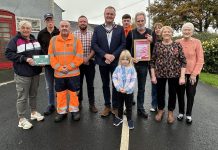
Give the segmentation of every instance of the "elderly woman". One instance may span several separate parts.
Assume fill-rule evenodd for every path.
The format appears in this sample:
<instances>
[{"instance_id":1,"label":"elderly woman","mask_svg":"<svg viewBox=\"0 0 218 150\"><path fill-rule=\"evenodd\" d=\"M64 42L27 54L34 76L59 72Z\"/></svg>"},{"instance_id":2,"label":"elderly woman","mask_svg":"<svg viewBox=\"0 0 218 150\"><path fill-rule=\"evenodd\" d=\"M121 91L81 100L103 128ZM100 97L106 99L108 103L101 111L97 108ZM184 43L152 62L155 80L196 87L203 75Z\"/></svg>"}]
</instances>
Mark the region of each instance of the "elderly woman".
<instances>
[{"instance_id":1,"label":"elderly woman","mask_svg":"<svg viewBox=\"0 0 218 150\"><path fill-rule=\"evenodd\" d=\"M33 125L25 118L25 114L27 109L27 105L28 101L30 106L31 112L31 120L35 120L40 121L44 119L45 118L41 114L36 111L36 99L39 82L39 74L41 73L42 69L42 68L38 66L34 66L34 61L32 57L34 55L40 55L41 53L41 48L39 43L38 43L33 35L31 35L31 31L32 27L30 22L26 21L21 21L19 24L19 31L16 36L11 39L6 48L6 50L5 54L8 59L12 61L13 61L13 65L15 74L14 75L14 79L16 84L17 96L17 110L19 121L18 127L25 129L30 129Z\"/></svg>"},{"instance_id":2,"label":"elderly woman","mask_svg":"<svg viewBox=\"0 0 218 150\"><path fill-rule=\"evenodd\" d=\"M185 111L184 110L184 100L185 90L186 92L187 99L186 116L186 120L187 124L191 124L192 123L192 119L191 117L192 113L192 109L196 92L196 89L200 72L201 72L204 62L204 56L201 41L192 37L194 30L194 25L191 23L185 23L182 27L182 32L183 38L177 40L182 46L183 47L183 51L185 55L187 62L185 77L187 81L185 85L183 85L179 86L178 91L179 112L179 115L177 116L177 120L181 121L183 119Z\"/></svg>"},{"instance_id":3,"label":"elderly woman","mask_svg":"<svg viewBox=\"0 0 218 150\"><path fill-rule=\"evenodd\" d=\"M169 96L168 101L168 115L167 122L171 124L172 123L173 123L175 119L174 120L173 112L175 108L176 102L176 89L180 83L180 85L185 83L185 74L186 60L182 50L182 46L179 43L173 42L172 38L173 32L172 28L168 26L165 26L161 28L161 32L162 42L157 42L154 48L153 55L152 53L151 70L151 74L152 78L151 80L153 84L157 84L157 90L158 108L158 112L156 116L155 117L156 121L161 121L164 113L165 101L165 94L166 82L168 82L168 92Z\"/></svg>"}]
</instances>

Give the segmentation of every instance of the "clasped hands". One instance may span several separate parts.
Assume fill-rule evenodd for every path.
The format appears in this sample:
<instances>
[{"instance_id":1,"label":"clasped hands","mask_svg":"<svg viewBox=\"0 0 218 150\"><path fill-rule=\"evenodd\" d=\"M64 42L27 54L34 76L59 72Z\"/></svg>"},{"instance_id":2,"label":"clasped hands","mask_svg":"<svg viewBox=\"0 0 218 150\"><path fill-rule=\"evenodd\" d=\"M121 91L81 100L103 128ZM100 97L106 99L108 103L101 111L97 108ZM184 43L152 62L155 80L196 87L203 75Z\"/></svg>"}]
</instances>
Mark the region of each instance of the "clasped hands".
<instances>
[{"instance_id":1,"label":"clasped hands","mask_svg":"<svg viewBox=\"0 0 218 150\"><path fill-rule=\"evenodd\" d=\"M115 57L114 55L110 54L105 54L104 57L106 58L105 62L106 64L110 64L114 61Z\"/></svg>"}]
</instances>

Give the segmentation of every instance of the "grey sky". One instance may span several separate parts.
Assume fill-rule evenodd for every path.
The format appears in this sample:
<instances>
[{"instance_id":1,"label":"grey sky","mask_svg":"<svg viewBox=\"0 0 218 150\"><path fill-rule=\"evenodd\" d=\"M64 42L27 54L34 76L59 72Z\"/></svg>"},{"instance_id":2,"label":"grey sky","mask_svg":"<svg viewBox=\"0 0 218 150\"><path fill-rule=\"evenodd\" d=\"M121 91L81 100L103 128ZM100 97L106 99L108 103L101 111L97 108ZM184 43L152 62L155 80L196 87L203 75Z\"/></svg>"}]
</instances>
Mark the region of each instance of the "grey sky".
<instances>
[{"instance_id":1,"label":"grey sky","mask_svg":"<svg viewBox=\"0 0 218 150\"><path fill-rule=\"evenodd\" d=\"M80 0L76 1L77 0L54 0L61 8L65 10L63 14L63 19L65 19L73 21L77 21L77 20L80 15L85 15L88 19L90 24L91 23L100 24L104 22L103 11L104 13L104 8L110 5L116 8L116 15L115 22L117 23L121 23L121 18L123 14L127 13L134 17L135 13L140 11L144 11L147 15L146 8L148 5L148 0L88 0L84 1Z\"/></svg>"}]
</instances>

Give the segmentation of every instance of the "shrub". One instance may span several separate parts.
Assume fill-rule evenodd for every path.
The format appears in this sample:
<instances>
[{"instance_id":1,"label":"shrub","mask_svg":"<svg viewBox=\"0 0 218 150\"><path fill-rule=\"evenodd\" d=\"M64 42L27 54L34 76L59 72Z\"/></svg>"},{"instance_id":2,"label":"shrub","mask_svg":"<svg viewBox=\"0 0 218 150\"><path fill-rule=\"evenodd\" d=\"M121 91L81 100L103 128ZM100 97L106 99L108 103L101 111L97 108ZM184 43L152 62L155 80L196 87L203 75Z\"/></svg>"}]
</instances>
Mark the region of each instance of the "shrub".
<instances>
[{"instance_id":1,"label":"shrub","mask_svg":"<svg viewBox=\"0 0 218 150\"><path fill-rule=\"evenodd\" d=\"M214 73L218 74L218 38L214 38L214 39L207 40L203 42L202 43L203 48L204 50L204 54L205 62L203 70L204 70L205 72Z\"/></svg>"}]
</instances>

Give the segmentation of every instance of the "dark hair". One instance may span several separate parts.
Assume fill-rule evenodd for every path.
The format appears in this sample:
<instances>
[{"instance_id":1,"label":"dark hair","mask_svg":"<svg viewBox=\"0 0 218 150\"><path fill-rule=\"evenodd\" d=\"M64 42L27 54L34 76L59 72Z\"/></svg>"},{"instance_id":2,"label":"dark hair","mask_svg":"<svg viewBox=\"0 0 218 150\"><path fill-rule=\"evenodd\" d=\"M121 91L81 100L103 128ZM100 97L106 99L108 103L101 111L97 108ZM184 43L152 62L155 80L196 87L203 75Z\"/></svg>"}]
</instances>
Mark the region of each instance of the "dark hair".
<instances>
[{"instance_id":1,"label":"dark hair","mask_svg":"<svg viewBox=\"0 0 218 150\"><path fill-rule=\"evenodd\" d=\"M83 15L82 15L77 19L79 20L81 18L86 18L87 20L87 17Z\"/></svg>"},{"instance_id":2,"label":"dark hair","mask_svg":"<svg viewBox=\"0 0 218 150\"><path fill-rule=\"evenodd\" d=\"M122 20L125 19L131 19L131 16L129 14L125 14L122 16Z\"/></svg>"}]
</instances>

